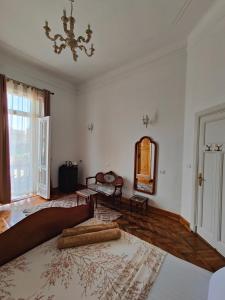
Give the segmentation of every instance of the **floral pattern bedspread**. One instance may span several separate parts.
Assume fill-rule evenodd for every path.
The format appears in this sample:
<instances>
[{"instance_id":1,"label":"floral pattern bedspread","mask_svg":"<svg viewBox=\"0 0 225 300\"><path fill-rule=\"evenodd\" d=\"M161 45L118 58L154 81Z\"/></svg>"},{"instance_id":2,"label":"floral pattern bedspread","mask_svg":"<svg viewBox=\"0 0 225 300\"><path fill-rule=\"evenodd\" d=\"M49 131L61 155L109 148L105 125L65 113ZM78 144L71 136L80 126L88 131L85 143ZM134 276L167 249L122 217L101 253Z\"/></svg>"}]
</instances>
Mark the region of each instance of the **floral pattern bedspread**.
<instances>
[{"instance_id":1,"label":"floral pattern bedspread","mask_svg":"<svg viewBox=\"0 0 225 300\"><path fill-rule=\"evenodd\" d=\"M159 271L165 257L166 253L162 250L137 238L134 236L122 231L122 236L120 240L101 243L62 250L58 250L56 246L57 238L53 238L0 268L0 300L73 300L80 300L85 299L92 300L96 299L101 300L119 300L123 299L130 300L142 300L146 299ZM91 219L82 224L95 224L100 222L95 219Z\"/></svg>"}]
</instances>

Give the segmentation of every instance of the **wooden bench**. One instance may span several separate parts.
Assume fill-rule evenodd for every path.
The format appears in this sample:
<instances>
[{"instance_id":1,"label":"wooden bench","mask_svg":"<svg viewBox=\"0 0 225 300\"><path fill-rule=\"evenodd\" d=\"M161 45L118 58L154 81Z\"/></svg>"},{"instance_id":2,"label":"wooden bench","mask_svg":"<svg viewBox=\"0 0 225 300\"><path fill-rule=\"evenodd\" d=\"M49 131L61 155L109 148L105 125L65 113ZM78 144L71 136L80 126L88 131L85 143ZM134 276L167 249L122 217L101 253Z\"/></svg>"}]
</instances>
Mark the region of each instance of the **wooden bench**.
<instances>
[{"instance_id":1,"label":"wooden bench","mask_svg":"<svg viewBox=\"0 0 225 300\"><path fill-rule=\"evenodd\" d=\"M86 186L87 188L95 191L105 196L110 197L112 198L114 202L119 199L119 203L121 203L122 193L122 189L124 182L122 177L117 175L112 171L106 173L100 172L95 175L96 176L87 177L86 180ZM92 183L89 182L92 180Z\"/></svg>"}]
</instances>

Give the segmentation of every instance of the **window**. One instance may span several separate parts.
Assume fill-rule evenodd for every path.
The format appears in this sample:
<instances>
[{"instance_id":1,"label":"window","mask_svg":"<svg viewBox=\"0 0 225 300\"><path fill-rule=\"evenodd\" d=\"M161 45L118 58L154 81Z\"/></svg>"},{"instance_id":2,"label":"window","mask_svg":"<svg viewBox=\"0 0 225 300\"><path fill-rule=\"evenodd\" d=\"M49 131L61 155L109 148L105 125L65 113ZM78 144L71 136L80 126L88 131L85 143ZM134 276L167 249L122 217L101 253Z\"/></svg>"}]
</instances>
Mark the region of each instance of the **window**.
<instances>
[{"instance_id":1,"label":"window","mask_svg":"<svg viewBox=\"0 0 225 300\"><path fill-rule=\"evenodd\" d=\"M22 84L18 84L10 79L7 84L9 128L10 152L11 187L12 199L16 200L36 193L37 189L37 176L38 172L37 167L37 145L37 124L38 118L43 116L44 104L43 95L40 90L28 87Z\"/></svg>"}]
</instances>

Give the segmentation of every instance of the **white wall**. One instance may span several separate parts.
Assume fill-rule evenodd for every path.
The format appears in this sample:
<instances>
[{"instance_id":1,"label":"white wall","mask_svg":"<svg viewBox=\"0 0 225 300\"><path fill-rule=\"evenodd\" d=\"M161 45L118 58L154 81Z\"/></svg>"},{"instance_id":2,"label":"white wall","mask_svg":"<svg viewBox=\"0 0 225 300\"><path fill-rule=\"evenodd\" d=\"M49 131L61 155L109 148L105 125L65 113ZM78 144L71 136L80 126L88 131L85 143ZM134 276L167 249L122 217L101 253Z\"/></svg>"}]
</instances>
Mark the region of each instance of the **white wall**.
<instances>
[{"instance_id":1,"label":"white wall","mask_svg":"<svg viewBox=\"0 0 225 300\"><path fill-rule=\"evenodd\" d=\"M57 180L58 176L58 167L66 160L70 160L74 161L77 160L77 122L77 112L76 91L74 86L57 78L46 72L40 71L36 67L26 64L14 57L9 56L2 52L0 54L0 73L6 74L7 76L18 80L42 89L47 89L55 93L51 98L52 131L52 144L51 155L52 160L51 171L53 184L53 188L58 186Z\"/></svg>"},{"instance_id":2,"label":"white wall","mask_svg":"<svg viewBox=\"0 0 225 300\"><path fill-rule=\"evenodd\" d=\"M194 128L195 114L198 112L225 102L225 0L219 0L215 5L201 21L199 25L195 29L190 36L188 43L186 95L185 110L184 150L183 157L183 172L182 195L182 207L181 211L183 216L188 220L193 222L194 203L193 198L194 181L193 174L194 148Z\"/></svg>"},{"instance_id":3,"label":"white wall","mask_svg":"<svg viewBox=\"0 0 225 300\"><path fill-rule=\"evenodd\" d=\"M181 198L182 155L185 85L186 63L186 53L185 49L179 49L150 62L145 62L146 65L138 66L123 74L113 74L113 79L109 81L107 76L95 84L83 88L79 96L79 138L80 154L79 158L83 160L81 178L92 175L99 171L107 171L112 170L125 178L124 196L129 196L133 193L134 148L135 142L145 135L150 136L159 144L159 156L157 194L150 199L155 199L151 204L180 214ZM141 122L143 114L150 114L157 112L158 117L156 123L146 129ZM94 122L94 129L92 135L86 127L89 122ZM160 171L166 170L166 174L161 174Z\"/></svg>"}]
</instances>

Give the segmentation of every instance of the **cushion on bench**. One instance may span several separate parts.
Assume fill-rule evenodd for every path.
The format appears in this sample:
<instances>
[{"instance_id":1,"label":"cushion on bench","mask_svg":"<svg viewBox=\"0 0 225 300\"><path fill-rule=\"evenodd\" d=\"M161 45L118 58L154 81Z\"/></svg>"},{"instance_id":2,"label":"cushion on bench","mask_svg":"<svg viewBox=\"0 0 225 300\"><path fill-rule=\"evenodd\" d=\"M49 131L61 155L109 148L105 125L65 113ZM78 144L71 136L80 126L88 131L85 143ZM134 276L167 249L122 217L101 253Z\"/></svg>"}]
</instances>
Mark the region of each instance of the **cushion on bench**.
<instances>
[{"instance_id":1,"label":"cushion on bench","mask_svg":"<svg viewBox=\"0 0 225 300\"><path fill-rule=\"evenodd\" d=\"M102 193L108 196L114 195L113 194L115 190L115 186L111 184L105 184L107 183L101 184L102 183L98 183L96 184L90 184L89 183L88 188L97 192ZM118 188L115 193L115 195L119 195L120 194L120 190Z\"/></svg>"}]
</instances>

